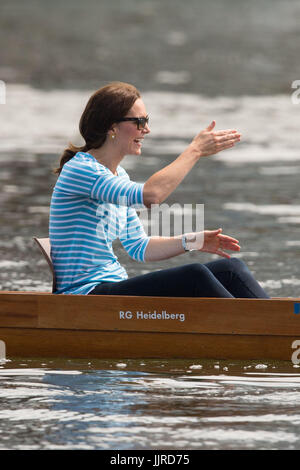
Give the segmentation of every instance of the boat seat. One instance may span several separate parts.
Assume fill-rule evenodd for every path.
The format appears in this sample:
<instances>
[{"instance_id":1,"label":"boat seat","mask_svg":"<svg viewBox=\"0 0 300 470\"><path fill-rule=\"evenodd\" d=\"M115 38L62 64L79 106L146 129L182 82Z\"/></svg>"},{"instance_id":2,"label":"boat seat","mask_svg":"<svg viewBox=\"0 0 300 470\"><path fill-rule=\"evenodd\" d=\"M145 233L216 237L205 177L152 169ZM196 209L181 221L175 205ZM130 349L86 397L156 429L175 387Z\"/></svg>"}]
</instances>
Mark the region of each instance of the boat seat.
<instances>
[{"instance_id":1,"label":"boat seat","mask_svg":"<svg viewBox=\"0 0 300 470\"><path fill-rule=\"evenodd\" d=\"M55 292L56 288L56 282L55 273L51 257L51 250L50 239L48 238L41 238L33 237L34 241L36 242L45 258L47 262L51 272L52 278L52 293Z\"/></svg>"}]
</instances>

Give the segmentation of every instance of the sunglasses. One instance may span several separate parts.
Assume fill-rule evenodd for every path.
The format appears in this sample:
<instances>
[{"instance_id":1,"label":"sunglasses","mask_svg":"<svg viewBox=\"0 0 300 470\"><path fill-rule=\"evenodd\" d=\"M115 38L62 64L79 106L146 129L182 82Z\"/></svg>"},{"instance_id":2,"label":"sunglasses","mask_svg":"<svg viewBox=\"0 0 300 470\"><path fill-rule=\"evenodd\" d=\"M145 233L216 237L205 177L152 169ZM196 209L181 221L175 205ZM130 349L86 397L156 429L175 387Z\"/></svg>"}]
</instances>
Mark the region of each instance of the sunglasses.
<instances>
[{"instance_id":1,"label":"sunglasses","mask_svg":"<svg viewBox=\"0 0 300 470\"><path fill-rule=\"evenodd\" d=\"M116 122L130 121L135 122L136 125L138 130L144 129L149 122L149 116L145 116L147 117L127 117L117 120Z\"/></svg>"}]
</instances>

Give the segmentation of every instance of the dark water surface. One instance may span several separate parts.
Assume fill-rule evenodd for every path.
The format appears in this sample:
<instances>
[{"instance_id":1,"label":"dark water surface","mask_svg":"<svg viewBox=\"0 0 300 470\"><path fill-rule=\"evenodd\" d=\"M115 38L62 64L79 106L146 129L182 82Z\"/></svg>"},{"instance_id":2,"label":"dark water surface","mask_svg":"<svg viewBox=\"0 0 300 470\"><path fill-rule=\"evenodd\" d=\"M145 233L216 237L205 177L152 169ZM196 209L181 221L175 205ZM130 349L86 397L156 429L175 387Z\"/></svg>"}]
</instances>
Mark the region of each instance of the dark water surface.
<instances>
[{"instance_id":1,"label":"dark water surface","mask_svg":"<svg viewBox=\"0 0 300 470\"><path fill-rule=\"evenodd\" d=\"M1 53L0 78L10 83L24 83L45 88L96 88L105 81L119 80L132 82L144 90L185 91L214 95L273 94L289 92L291 82L299 76L300 3L296 0L225 0L204 1L190 0L186 3L179 0L87 0L83 3L78 0L26 0L1 0L0 33Z\"/></svg>"},{"instance_id":2,"label":"dark water surface","mask_svg":"<svg viewBox=\"0 0 300 470\"><path fill-rule=\"evenodd\" d=\"M85 360L26 360L17 358L0 367L0 449L32 450L43 449L84 449L89 450L120 449L214 449L300 449L300 416L297 404L300 390L300 375L292 365L272 362L204 361L123 360L117 361Z\"/></svg>"}]
</instances>

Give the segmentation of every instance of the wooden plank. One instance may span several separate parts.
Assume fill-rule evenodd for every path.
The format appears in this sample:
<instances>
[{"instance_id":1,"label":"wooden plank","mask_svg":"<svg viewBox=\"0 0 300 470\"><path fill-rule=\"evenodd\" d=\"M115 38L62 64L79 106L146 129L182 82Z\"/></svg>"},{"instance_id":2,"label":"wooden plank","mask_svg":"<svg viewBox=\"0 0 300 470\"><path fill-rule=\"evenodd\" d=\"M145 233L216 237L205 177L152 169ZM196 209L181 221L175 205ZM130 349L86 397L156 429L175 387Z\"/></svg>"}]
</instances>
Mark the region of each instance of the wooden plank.
<instances>
[{"instance_id":1,"label":"wooden plank","mask_svg":"<svg viewBox=\"0 0 300 470\"><path fill-rule=\"evenodd\" d=\"M193 333L228 334L288 335L300 334L300 315L295 315L294 310L295 301L290 299L281 300L245 299L176 298L121 296L60 296L51 295L39 297L39 328L54 328L116 331L145 331Z\"/></svg>"},{"instance_id":2,"label":"wooden plank","mask_svg":"<svg viewBox=\"0 0 300 470\"><path fill-rule=\"evenodd\" d=\"M33 327L37 326L38 322L38 311L37 307L38 303L38 297L35 295L29 294L25 296L13 295L6 293L1 293L0 298L0 326Z\"/></svg>"},{"instance_id":3,"label":"wooden plank","mask_svg":"<svg viewBox=\"0 0 300 470\"><path fill-rule=\"evenodd\" d=\"M141 358L175 358L198 359L205 358L209 359L270 360L290 360L293 352L292 345L293 341L300 338L300 336L268 336L246 335L220 335L177 333L156 333L110 332L88 331L34 329L4 328L0 332L0 339L6 343L7 357L40 357L120 359Z\"/></svg>"},{"instance_id":4,"label":"wooden plank","mask_svg":"<svg viewBox=\"0 0 300 470\"><path fill-rule=\"evenodd\" d=\"M144 331L223 334L283 335L290 336L300 334L300 315L294 314L294 306L300 299L273 299L269 300L255 299L227 299L193 298L144 297L130 296L96 296L74 295L57 295L42 293L2 293L0 295L0 327L30 327L83 330L122 331Z\"/></svg>"},{"instance_id":5,"label":"wooden plank","mask_svg":"<svg viewBox=\"0 0 300 470\"><path fill-rule=\"evenodd\" d=\"M0 291L0 296L5 294L6 295L33 295L35 296L46 295L53 294L49 291L47 292L33 291Z\"/></svg>"}]
</instances>

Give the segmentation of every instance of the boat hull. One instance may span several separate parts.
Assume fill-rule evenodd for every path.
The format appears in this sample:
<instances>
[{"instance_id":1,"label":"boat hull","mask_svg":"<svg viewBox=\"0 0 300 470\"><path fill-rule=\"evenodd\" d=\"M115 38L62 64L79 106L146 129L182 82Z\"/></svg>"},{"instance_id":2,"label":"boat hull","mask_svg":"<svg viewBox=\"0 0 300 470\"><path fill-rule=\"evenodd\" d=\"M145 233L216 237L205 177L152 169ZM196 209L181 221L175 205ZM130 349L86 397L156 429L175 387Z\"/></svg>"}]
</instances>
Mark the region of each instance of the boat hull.
<instances>
[{"instance_id":1,"label":"boat hull","mask_svg":"<svg viewBox=\"0 0 300 470\"><path fill-rule=\"evenodd\" d=\"M51 357L116 359L137 358L196 358L256 360L268 359L273 360L290 360L300 346L300 315L298 315L300 298L290 299L229 299L157 297L60 295L45 293L11 292L0 292L0 339L6 346L6 357Z\"/></svg>"}]
</instances>

